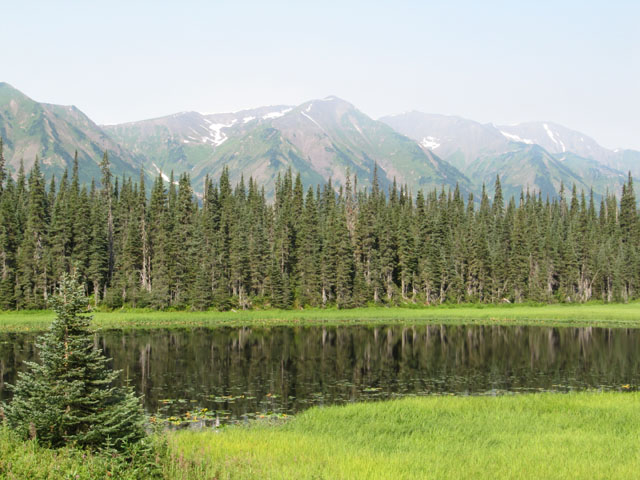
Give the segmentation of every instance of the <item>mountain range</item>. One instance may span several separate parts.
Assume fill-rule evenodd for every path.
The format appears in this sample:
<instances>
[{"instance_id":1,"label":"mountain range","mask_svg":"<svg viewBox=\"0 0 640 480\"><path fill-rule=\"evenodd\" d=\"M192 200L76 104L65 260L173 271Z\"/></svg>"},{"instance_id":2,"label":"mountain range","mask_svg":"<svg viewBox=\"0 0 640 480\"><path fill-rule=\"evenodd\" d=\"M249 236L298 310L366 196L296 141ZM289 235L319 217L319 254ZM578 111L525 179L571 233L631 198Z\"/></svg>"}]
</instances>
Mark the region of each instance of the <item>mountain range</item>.
<instances>
[{"instance_id":1,"label":"mountain range","mask_svg":"<svg viewBox=\"0 0 640 480\"><path fill-rule=\"evenodd\" d=\"M141 170L149 180L159 175L169 182L171 174L189 173L196 191L201 189L206 175L216 179L226 164L233 182L252 176L271 193L278 174L289 168L300 173L304 185L314 186L331 178L336 186L344 185L347 172L358 176L358 187L369 186L376 166L380 183L385 188L394 181L407 186L414 192L458 185L463 193L479 193L484 183L490 193L498 173L506 195L519 195L524 188L552 196L558 194L561 184L588 191L591 187L598 198L607 191L618 193L629 171L636 177L640 177L640 152L632 150L608 150L588 136L552 122L529 122L516 125L495 126L458 117L412 112L372 119L348 102L333 96L300 104L269 106L232 113L210 114L183 112L159 118L115 125L98 126L77 108L36 102L6 83L0 83L0 133L9 170L15 174L22 159L27 170L39 156L45 175L60 177L66 168L70 170L76 150L83 182L100 178L99 164L104 151L108 151L114 175L138 177Z\"/></svg>"}]
</instances>

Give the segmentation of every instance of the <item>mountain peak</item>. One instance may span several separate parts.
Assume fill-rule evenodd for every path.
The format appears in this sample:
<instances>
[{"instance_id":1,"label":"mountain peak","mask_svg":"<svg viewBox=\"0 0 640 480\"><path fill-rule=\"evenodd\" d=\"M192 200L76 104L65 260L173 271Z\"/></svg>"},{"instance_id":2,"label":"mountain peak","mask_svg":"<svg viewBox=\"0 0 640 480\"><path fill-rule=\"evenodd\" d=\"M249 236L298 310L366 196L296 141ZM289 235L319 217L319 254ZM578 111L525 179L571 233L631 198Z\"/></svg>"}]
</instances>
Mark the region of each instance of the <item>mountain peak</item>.
<instances>
[{"instance_id":1,"label":"mountain peak","mask_svg":"<svg viewBox=\"0 0 640 480\"><path fill-rule=\"evenodd\" d=\"M2 96L2 100L5 101L10 98L15 99L28 100L32 99L25 94L8 83L4 82L0 82L0 95Z\"/></svg>"},{"instance_id":2,"label":"mountain peak","mask_svg":"<svg viewBox=\"0 0 640 480\"><path fill-rule=\"evenodd\" d=\"M335 95L331 95L320 99L313 99L303 103L302 105L307 105L311 103L323 103L329 105L338 105L347 106L351 108L355 108L353 104Z\"/></svg>"},{"instance_id":3,"label":"mountain peak","mask_svg":"<svg viewBox=\"0 0 640 480\"><path fill-rule=\"evenodd\" d=\"M299 105L298 108L303 114L309 114L313 112L325 115L335 116L339 117L348 112L356 111L357 109L353 104L334 95L319 99L310 100Z\"/></svg>"},{"instance_id":4,"label":"mountain peak","mask_svg":"<svg viewBox=\"0 0 640 480\"><path fill-rule=\"evenodd\" d=\"M343 99L334 95L330 95L321 100L323 100L324 101L337 102L350 103Z\"/></svg>"},{"instance_id":5,"label":"mountain peak","mask_svg":"<svg viewBox=\"0 0 640 480\"><path fill-rule=\"evenodd\" d=\"M0 89L6 89L11 90L18 91L17 89L8 83L6 82L0 82Z\"/></svg>"}]
</instances>

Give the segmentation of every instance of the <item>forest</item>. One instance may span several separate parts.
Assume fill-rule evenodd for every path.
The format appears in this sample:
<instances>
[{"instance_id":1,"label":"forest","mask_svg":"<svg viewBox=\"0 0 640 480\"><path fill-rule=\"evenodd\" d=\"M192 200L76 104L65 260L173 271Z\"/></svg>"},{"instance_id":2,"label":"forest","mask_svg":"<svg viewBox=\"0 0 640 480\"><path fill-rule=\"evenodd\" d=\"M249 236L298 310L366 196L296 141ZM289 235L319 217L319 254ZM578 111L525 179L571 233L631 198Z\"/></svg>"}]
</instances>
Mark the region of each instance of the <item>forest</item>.
<instances>
[{"instance_id":1,"label":"forest","mask_svg":"<svg viewBox=\"0 0 640 480\"><path fill-rule=\"evenodd\" d=\"M640 230L631 174L619 199L612 193L596 201L592 192L562 189L559 198L544 198L536 192L523 191L518 198L503 198L500 179L496 178L493 199L483 190L482 198L464 197L459 188L412 192L395 183L385 192L374 175L371 189L358 189L356 177L348 178L346 184L335 189L331 181L305 190L299 176L288 170L278 177L273 197L251 178L231 186L227 169L218 179L206 178L203 195L194 193L187 173L166 182L159 174L153 185L146 185L142 173L139 180L112 177L106 152L101 162L102 177L85 186L80 183L77 162L70 173L46 182L37 159L28 174L22 166L14 181L3 163L0 143L0 309L43 309L65 271L76 275L95 306L194 309L298 308L308 306L346 308L369 305L465 303L627 301L637 298L640 281Z\"/></svg>"}]
</instances>

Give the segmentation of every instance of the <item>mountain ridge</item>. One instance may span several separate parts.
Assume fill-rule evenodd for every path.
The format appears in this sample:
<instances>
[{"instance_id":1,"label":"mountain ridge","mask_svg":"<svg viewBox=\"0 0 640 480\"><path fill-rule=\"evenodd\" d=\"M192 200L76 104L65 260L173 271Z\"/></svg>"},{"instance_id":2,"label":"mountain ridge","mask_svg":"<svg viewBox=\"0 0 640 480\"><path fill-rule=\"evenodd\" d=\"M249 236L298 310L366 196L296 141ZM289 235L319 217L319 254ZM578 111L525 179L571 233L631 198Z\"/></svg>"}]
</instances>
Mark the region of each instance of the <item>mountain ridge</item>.
<instances>
[{"instance_id":1,"label":"mountain ridge","mask_svg":"<svg viewBox=\"0 0 640 480\"><path fill-rule=\"evenodd\" d=\"M220 173L224 165L228 165L232 180L253 174L254 178L273 187L279 171L290 167L295 169L310 182L326 181L331 178L336 186L344 184L347 172L358 176L363 186L370 182L375 164L379 167L383 183L391 183L394 179L415 189L446 184L452 187L458 182L464 191L469 191L469 180L454 168L400 133L362 113L352 103L335 96L310 100L295 106L282 105L209 115L197 114L197 125L186 126L186 114L175 115L105 128L126 147L137 153L147 152L146 158L163 158L163 165L170 165L191 173L196 185L201 184L206 174L215 175ZM156 130L150 133L143 128L151 123L156 125ZM170 125L178 119L184 120L180 126ZM214 137L202 135L214 131Z\"/></svg>"},{"instance_id":2,"label":"mountain ridge","mask_svg":"<svg viewBox=\"0 0 640 480\"><path fill-rule=\"evenodd\" d=\"M490 192L496 175L500 173L504 190L515 196L528 187L548 195L557 195L561 185L590 189L601 195L608 191L619 192L628 171L640 178L640 152L632 150L608 150L586 135L553 122L526 122L515 125L493 125L450 115L426 114L416 110L374 119L361 112L355 105L334 95L306 101L298 105L274 105L223 113L203 113L186 111L154 118L112 125L98 125L76 107L37 102L5 82L0 82L0 134L4 141L4 153L9 169L14 176L21 158L28 169L38 155L45 175L58 177L71 168L74 154L77 149L83 183L100 177L99 163L105 150L109 153L114 175L137 177L142 169L148 179L160 175L168 182L170 174L190 174L196 191L201 189L206 175L215 177L228 165L232 181L252 177L272 191L279 173L289 168L300 173L306 186L332 179L336 188L345 183L347 172L358 177L359 186L368 186L377 165L381 186L386 187L395 182L416 191L458 185L462 192L479 194L484 183Z\"/></svg>"}]
</instances>

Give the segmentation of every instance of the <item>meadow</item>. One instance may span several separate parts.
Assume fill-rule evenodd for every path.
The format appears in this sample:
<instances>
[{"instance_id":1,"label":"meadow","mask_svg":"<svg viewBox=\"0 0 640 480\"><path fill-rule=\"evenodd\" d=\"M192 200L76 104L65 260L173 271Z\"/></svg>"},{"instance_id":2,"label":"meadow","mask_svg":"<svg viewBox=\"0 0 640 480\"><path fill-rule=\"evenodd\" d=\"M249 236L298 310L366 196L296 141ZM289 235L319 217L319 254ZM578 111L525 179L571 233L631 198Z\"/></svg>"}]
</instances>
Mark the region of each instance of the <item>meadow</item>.
<instances>
[{"instance_id":1,"label":"meadow","mask_svg":"<svg viewBox=\"0 0 640 480\"><path fill-rule=\"evenodd\" d=\"M624 304L587 303L583 304L506 304L496 305L474 304L458 305L382 307L378 306L350 309L320 309L316 308L289 310L245 310L221 312L217 311L162 311L135 309L94 312L92 326L97 329L163 328L248 326L390 324L457 324L575 326L580 327L586 326L640 328L640 301ZM46 310L32 311L12 311L0 312L0 332L38 331L45 330L54 318L54 313Z\"/></svg>"},{"instance_id":2,"label":"meadow","mask_svg":"<svg viewBox=\"0 0 640 480\"><path fill-rule=\"evenodd\" d=\"M163 434L166 450L157 457L159 478L172 479L359 479L492 478L587 478L591 479L634 478L640 466L640 392L616 393L585 392L565 394L535 394L482 397L433 396L310 409L288 421L251 423L245 426L230 426L215 430L180 431ZM39 448L34 441L17 442L6 429L0 429L0 478L58 478L137 478L136 464L128 469L115 460L67 449L56 452ZM70 472L64 477L55 475L56 470Z\"/></svg>"}]
</instances>

